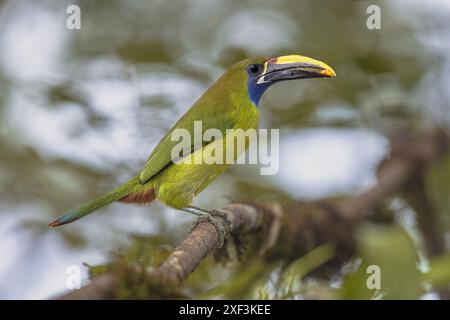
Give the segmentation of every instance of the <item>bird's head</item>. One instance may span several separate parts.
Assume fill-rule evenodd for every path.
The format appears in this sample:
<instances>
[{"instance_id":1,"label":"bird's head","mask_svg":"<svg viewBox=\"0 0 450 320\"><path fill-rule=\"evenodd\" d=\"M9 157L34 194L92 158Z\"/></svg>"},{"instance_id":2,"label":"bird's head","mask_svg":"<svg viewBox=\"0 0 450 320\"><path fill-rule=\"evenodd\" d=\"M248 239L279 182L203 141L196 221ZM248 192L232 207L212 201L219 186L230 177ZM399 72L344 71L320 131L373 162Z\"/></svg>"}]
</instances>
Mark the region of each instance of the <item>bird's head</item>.
<instances>
[{"instance_id":1,"label":"bird's head","mask_svg":"<svg viewBox=\"0 0 450 320\"><path fill-rule=\"evenodd\" d=\"M239 74L241 79L246 80L249 99L257 106L264 92L274 83L287 80L314 78L327 78L337 76L332 68L323 62L308 57L297 55L282 56L269 58L252 58L241 61L236 64L228 71L235 74Z\"/></svg>"}]
</instances>

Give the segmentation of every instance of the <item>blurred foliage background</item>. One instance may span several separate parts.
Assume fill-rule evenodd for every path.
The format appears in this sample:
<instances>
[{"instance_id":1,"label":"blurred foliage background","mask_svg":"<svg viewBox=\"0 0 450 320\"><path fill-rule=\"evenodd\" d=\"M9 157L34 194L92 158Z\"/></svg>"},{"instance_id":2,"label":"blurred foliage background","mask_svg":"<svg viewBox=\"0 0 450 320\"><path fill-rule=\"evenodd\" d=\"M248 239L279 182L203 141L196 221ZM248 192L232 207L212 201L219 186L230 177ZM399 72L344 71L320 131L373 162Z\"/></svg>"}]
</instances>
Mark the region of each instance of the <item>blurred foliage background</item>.
<instances>
[{"instance_id":1,"label":"blurred foliage background","mask_svg":"<svg viewBox=\"0 0 450 320\"><path fill-rule=\"evenodd\" d=\"M82 264L101 265L112 258L106 253L120 248L123 255L150 264L157 263L163 245L175 246L186 234L194 218L155 203L146 207L113 205L72 225L56 229L47 229L47 223L65 211L104 193L138 172L153 147L178 118L227 67L244 57L258 55L271 56L296 53L327 61L339 76L331 81L295 81L271 88L260 103L260 127L280 129L280 170L276 176L262 177L255 166L235 166L201 194L196 204L215 209L235 199L267 200L298 199L307 200L356 194L375 184L375 166L390 152L386 134L395 132L419 133L437 125L447 130L450 121L450 3L445 0L338 1L326 0L221 1L217 0L49 1L0 1L0 298L46 298L66 290L67 266L80 265L86 282L89 269ZM327 245L317 248L282 271L273 265L268 273L257 261L244 266L236 262L218 265L208 258L189 279L188 292L192 297L265 298L436 298L428 283L437 280L446 283L449 259L442 258L433 277L424 279L431 262L424 258L414 210L401 198L392 198L386 204L396 225L366 226L358 236L359 249L356 258L328 280L304 276L329 259L333 249ZM432 169L427 179L427 190L439 215L439 223L448 238L450 223L450 161L448 157ZM389 292L368 292L360 263L379 264L385 271ZM81 30L68 30L65 26L69 4L78 4L81 9ZM370 30L366 27L367 7L372 4L381 6L381 30ZM132 296L146 298L139 291Z\"/></svg>"}]
</instances>

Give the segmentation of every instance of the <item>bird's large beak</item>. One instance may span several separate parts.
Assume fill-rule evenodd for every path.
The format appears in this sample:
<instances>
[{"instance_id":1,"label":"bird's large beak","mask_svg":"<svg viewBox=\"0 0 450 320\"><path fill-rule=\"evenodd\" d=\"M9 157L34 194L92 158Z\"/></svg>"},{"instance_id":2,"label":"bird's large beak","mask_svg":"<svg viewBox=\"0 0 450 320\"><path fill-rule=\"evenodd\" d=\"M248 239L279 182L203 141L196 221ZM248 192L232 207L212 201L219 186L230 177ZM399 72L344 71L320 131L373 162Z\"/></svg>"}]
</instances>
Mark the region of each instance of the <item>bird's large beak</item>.
<instances>
[{"instance_id":1,"label":"bird's large beak","mask_svg":"<svg viewBox=\"0 0 450 320\"><path fill-rule=\"evenodd\" d=\"M307 57L296 55L290 55L286 56L282 56L275 58L271 58L264 63L264 70L257 82L258 84L272 82L270 83L286 80L313 78L324 78L335 77L336 75L335 71L328 65L320 61Z\"/></svg>"}]
</instances>

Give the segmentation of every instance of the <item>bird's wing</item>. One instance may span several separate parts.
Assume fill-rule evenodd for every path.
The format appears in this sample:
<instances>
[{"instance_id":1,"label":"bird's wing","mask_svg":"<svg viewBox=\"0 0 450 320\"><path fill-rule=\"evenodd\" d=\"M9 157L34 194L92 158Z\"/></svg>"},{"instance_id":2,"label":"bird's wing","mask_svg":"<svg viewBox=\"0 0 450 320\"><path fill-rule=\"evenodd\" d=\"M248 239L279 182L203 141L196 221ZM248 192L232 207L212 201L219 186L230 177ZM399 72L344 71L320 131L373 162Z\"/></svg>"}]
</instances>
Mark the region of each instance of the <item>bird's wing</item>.
<instances>
[{"instance_id":1,"label":"bird's wing","mask_svg":"<svg viewBox=\"0 0 450 320\"><path fill-rule=\"evenodd\" d=\"M195 147L194 142L194 121L202 121L202 133L206 130L212 128L219 129L224 136L226 129L233 129L235 122L229 114L225 112L217 112L217 109L203 110L193 107L188 111L160 141L147 160L144 168L140 174L140 182L145 183L168 166L172 164L171 151L181 141L172 141L171 137L174 130L177 129L185 129L191 134L191 147L188 154L183 154L183 156L187 156L194 151ZM202 142L203 146L211 142Z\"/></svg>"}]
</instances>

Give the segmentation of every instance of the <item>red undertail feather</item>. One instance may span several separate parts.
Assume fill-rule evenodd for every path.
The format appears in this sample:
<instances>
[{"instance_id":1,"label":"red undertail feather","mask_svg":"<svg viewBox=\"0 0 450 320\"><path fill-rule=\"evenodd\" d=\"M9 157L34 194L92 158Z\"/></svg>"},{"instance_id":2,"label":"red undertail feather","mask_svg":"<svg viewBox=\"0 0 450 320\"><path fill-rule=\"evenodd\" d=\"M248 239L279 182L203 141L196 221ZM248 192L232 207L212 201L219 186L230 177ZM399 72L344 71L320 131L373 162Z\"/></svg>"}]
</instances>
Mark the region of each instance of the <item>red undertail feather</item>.
<instances>
[{"instance_id":1,"label":"red undertail feather","mask_svg":"<svg viewBox=\"0 0 450 320\"><path fill-rule=\"evenodd\" d=\"M124 197L118 200L118 201L127 203L131 203L146 204L152 202L155 198L156 197L155 192L153 188L152 188L139 192L131 193Z\"/></svg>"}]
</instances>

